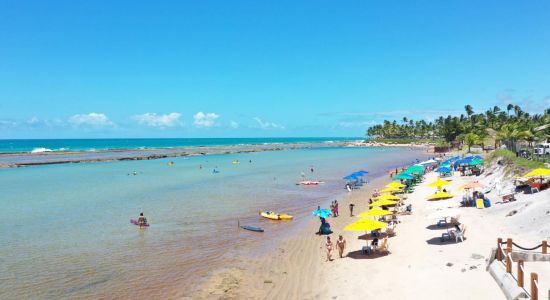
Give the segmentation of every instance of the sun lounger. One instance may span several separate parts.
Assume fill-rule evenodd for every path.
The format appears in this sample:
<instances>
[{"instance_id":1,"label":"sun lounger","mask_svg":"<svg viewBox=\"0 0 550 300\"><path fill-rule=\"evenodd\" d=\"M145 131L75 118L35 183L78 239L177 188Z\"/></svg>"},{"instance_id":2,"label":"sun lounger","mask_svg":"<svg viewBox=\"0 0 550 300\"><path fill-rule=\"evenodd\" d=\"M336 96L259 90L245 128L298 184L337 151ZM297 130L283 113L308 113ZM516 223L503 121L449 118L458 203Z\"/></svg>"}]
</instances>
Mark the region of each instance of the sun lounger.
<instances>
[{"instance_id":1,"label":"sun lounger","mask_svg":"<svg viewBox=\"0 0 550 300\"><path fill-rule=\"evenodd\" d=\"M448 222L447 224L447 221L446 218L442 219L437 222L437 226L439 227L443 227L447 226Z\"/></svg>"}]
</instances>

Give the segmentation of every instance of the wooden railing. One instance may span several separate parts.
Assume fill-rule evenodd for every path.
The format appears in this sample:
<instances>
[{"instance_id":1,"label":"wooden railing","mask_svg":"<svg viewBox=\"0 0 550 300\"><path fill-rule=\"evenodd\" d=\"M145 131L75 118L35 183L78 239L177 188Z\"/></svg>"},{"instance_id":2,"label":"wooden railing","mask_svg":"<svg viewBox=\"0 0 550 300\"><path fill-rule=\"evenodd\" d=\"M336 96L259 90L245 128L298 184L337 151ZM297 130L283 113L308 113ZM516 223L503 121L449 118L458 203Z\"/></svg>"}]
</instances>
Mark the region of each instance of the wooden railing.
<instances>
[{"instance_id":1,"label":"wooden railing","mask_svg":"<svg viewBox=\"0 0 550 300\"><path fill-rule=\"evenodd\" d=\"M547 241L543 241L540 245L530 248L523 247L516 244L509 237L504 243L502 238L498 238L497 242L497 246L496 259L504 264L506 268L506 272L512 275L512 255L513 245L520 249L530 251L542 248L541 250L542 254L548 254L548 245ZM531 300L538 300L539 292L539 281L537 273L532 272L530 275L530 294ZM524 275L525 271L524 266L524 260L517 260L517 283L519 288L525 289L524 284ZM548 299L550 299L550 289L548 292ZM506 246L505 251L502 246L505 244Z\"/></svg>"}]
</instances>

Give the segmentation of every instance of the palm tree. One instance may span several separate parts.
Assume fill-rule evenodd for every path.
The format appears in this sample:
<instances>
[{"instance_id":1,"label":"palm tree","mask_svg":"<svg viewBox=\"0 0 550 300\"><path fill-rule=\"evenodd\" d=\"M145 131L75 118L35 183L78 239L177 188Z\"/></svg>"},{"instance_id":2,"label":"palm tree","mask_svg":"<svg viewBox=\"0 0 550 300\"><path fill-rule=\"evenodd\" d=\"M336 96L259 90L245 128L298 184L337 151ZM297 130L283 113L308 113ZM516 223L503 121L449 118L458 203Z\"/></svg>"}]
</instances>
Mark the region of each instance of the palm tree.
<instances>
[{"instance_id":1,"label":"palm tree","mask_svg":"<svg viewBox=\"0 0 550 300\"><path fill-rule=\"evenodd\" d=\"M510 111L514 108L514 105L510 103L510 104L507 105L507 109L508 115L510 115Z\"/></svg>"},{"instance_id":2,"label":"palm tree","mask_svg":"<svg viewBox=\"0 0 550 300\"><path fill-rule=\"evenodd\" d=\"M473 111L473 109L471 105L470 105L466 105L465 108L465 110L469 118L474 112Z\"/></svg>"},{"instance_id":3,"label":"palm tree","mask_svg":"<svg viewBox=\"0 0 550 300\"><path fill-rule=\"evenodd\" d=\"M464 143L468 146L468 152L470 152L471 148L471 146L477 144L481 142L481 137L474 133L468 133L464 135L463 138Z\"/></svg>"}]
</instances>

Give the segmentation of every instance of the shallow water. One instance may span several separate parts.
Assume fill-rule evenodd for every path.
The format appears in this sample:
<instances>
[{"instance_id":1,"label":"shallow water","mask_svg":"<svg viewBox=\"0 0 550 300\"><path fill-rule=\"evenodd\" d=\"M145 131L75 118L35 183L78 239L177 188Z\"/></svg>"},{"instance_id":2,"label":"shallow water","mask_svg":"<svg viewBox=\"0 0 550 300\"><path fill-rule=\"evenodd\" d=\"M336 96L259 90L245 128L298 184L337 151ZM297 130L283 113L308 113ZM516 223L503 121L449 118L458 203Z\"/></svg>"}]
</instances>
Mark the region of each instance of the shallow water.
<instances>
[{"instance_id":1,"label":"shallow water","mask_svg":"<svg viewBox=\"0 0 550 300\"><path fill-rule=\"evenodd\" d=\"M162 298L179 296L213 270L230 263L234 254L253 253L267 250L265 237L272 242L293 232L312 216L308 215L319 205L325 204L344 191L341 177L359 169L369 170L371 178L381 175L388 170L425 157L424 153L399 148L323 148L222 155L215 155L143 161L56 165L0 170L0 219L0 299L40 298L69 298L128 297ZM260 210L284 211L294 215L297 220L289 222L275 222L262 219L257 215ZM143 211L152 226L142 231L128 222L134 218ZM302 171L311 179L326 181L324 185L313 187L296 186ZM262 226L267 232L261 234L238 230L237 219L243 224ZM216 166L221 173L211 174ZM232 160L239 160L241 164L232 164ZM139 172L136 176L130 175L133 171ZM308 171L312 165L315 172ZM168 161L176 162L172 167Z\"/></svg>"}]
</instances>

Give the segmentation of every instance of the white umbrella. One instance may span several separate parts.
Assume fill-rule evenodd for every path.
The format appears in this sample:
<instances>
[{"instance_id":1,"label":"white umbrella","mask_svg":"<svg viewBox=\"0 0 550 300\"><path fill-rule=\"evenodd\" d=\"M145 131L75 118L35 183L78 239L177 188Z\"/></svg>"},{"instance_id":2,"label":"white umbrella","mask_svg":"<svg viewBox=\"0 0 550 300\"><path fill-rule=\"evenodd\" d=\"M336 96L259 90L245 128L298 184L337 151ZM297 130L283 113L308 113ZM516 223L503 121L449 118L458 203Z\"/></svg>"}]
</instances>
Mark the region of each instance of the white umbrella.
<instances>
[{"instance_id":1,"label":"white umbrella","mask_svg":"<svg viewBox=\"0 0 550 300\"><path fill-rule=\"evenodd\" d=\"M438 202L429 203L432 205L430 205L426 208L433 210L440 210L452 208L455 208L459 206L459 203L451 201L436 201Z\"/></svg>"},{"instance_id":2,"label":"white umbrella","mask_svg":"<svg viewBox=\"0 0 550 300\"><path fill-rule=\"evenodd\" d=\"M450 217L457 217L460 213L461 212L457 209L453 208L449 208L447 209L439 210L432 213L428 216L428 218L433 219L440 219Z\"/></svg>"}]
</instances>

